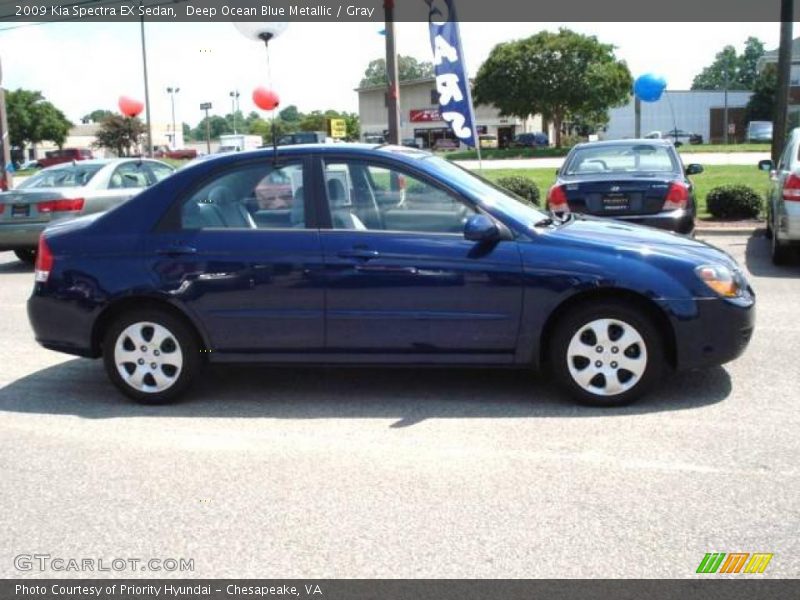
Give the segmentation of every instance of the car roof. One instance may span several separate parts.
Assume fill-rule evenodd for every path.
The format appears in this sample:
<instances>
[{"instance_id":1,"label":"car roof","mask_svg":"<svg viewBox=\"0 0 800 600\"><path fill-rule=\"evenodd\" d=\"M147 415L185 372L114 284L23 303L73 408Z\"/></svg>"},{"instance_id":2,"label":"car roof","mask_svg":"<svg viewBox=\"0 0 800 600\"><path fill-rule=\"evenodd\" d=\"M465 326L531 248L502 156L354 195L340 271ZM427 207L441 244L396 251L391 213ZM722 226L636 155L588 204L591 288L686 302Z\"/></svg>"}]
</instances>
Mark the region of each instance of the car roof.
<instances>
[{"instance_id":1,"label":"car roof","mask_svg":"<svg viewBox=\"0 0 800 600\"><path fill-rule=\"evenodd\" d=\"M145 157L125 157L121 158L91 159L76 161L68 161L54 165L48 168L54 169L57 168L64 168L74 165L92 165L103 166L115 164L120 164L128 162L150 161L161 162L156 159L153 159Z\"/></svg>"},{"instance_id":2,"label":"car roof","mask_svg":"<svg viewBox=\"0 0 800 600\"><path fill-rule=\"evenodd\" d=\"M399 145L359 143L311 143L307 144L300 144L277 146L267 146L254 150L221 154L213 159L222 161L235 159L260 158L270 158L277 152L277 156L290 156L296 154L306 154L310 153L325 154L338 154L345 153L357 155L374 156L378 153L384 153L395 156L399 155L408 158L420 158L433 155L422 150Z\"/></svg>"},{"instance_id":3,"label":"car roof","mask_svg":"<svg viewBox=\"0 0 800 600\"><path fill-rule=\"evenodd\" d=\"M669 147L674 147L672 140L652 138L633 138L631 139L603 140L604 141L584 142L576 145L574 148L594 147L599 147L636 144L651 145Z\"/></svg>"}]
</instances>

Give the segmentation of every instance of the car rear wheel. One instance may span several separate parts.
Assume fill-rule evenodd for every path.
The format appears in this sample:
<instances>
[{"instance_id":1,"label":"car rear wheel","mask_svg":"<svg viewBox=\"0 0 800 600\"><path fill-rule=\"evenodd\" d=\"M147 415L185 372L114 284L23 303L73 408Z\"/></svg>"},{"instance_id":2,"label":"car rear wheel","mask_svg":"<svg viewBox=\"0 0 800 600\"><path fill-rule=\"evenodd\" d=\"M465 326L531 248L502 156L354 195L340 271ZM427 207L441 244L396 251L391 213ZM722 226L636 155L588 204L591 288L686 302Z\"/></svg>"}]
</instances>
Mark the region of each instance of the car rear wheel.
<instances>
[{"instance_id":1,"label":"car rear wheel","mask_svg":"<svg viewBox=\"0 0 800 600\"><path fill-rule=\"evenodd\" d=\"M790 260L792 249L789 247L781 243L777 235L777 231L773 224L771 239L770 237L771 245L771 259L773 264L777 266L786 265Z\"/></svg>"},{"instance_id":2,"label":"car rear wheel","mask_svg":"<svg viewBox=\"0 0 800 600\"><path fill-rule=\"evenodd\" d=\"M20 261L29 265L34 265L36 258L36 249L26 249L17 249L13 252Z\"/></svg>"},{"instance_id":3,"label":"car rear wheel","mask_svg":"<svg viewBox=\"0 0 800 600\"><path fill-rule=\"evenodd\" d=\"M585 304L571 311L557 325L551 342L549 355L551 369L558 382L579 402L594 406L621 406L634 401L649 389L660 377L664 359L661 336L649 317L633 305L621 302L604 301L596 304Z\"/></svg>"},{"instance_id":4,"label":"car rear wheel","mask_svg":"<svg viewBox=\"0 0 800 600\"><path fill-rule=\"evenodd\" d=\"M107 374L117 388L132 399L145 404L162 404L175 400L186 390L198 373L201 364L200 347L194 333L184 321L164 311L151 309L132 311L123 315L115 321L107 331L103 342L103 357Z\"/></svg>"}]
</instances>

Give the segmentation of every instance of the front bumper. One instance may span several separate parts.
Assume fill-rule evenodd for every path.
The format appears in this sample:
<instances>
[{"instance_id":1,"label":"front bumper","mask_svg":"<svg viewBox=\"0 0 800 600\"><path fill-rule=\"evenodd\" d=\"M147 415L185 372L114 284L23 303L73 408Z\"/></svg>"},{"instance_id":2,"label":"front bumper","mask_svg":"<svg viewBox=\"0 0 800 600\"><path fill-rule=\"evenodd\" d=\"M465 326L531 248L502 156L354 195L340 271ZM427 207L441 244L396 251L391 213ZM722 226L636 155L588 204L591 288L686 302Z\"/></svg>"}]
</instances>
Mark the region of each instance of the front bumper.
<instances>
[{"instance_id":1,"label":"front bumper","mask_svg":"<svg viewBox=\"0 0 800 600\"><path fill-rule=\"evenodd\" d=\"M37 248L40 235L45 228L50 223L26 223L0 222L0 251L20 249L35 249Z\"/></svg>"},{"instance_id":2,"label":"front bumper","mask_svg":"<svg viewBox=\"0 0 800 600\"><path fill-rule=\"evenodd\" d=\"M729 362L737 358L745 351L753 334L755 323L755 297L749 294L746 299L738 299L731 301L720 298L695 299L691 303L693 307L686 306L688 314L672 316L672 324L675 335L676 366L679 370L711 367Z\"/></svg>"}]
</instances>

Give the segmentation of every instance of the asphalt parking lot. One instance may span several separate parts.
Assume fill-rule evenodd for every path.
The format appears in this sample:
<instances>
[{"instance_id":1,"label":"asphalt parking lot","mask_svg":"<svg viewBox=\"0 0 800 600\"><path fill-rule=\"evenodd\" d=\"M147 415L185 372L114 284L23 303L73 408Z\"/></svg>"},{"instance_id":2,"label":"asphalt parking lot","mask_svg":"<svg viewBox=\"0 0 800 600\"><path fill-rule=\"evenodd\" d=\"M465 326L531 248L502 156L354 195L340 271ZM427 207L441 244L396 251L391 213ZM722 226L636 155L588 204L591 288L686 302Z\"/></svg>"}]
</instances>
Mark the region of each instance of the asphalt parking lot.
<instances>
[{"instance_id":1,"label":"asphalt parking lot","mask_svg":"<svg viewBox=\"0 0 800 600\"><path fill-rule=\"evenodd\" d=\"M449 370L212 368L187 402L160 408L140 407L121 398L106 379L101 363L49 352L36 346L24 312L33 274L8 252L0 253L0 529L0 576L105 576L101 573L16 571L14 555L40 553L67 558L193 558L194 573L121 572L109 575L201 577L481 577L691 577L706 552L774 552L764 577L797 577L800 572L800 287L800 265L778 269L769 263L767 242L762 236L710 236L748 268L758 296L758 322L751 346L742 359L718 369L671 375L652 396L631 407L601 411L572 405L544 381L522 372Z\"/></svg>"}]
</instances>

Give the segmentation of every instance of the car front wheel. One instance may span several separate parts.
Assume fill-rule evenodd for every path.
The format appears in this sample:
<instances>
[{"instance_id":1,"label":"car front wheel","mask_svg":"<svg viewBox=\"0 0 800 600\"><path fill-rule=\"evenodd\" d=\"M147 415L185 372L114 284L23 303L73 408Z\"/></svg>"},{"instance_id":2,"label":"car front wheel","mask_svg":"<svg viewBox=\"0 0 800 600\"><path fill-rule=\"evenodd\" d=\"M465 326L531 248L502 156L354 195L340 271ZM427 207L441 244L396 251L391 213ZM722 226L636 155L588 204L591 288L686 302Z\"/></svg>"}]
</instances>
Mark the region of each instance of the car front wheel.
<instances>
[{"instance_id":1,"label":"car front wheel","mask_svg":"<svg viewBox=\"0 0 800 600\"><path fill-rule=\"evenodd\" d=\"M649 317L634 305L620 302L605 301L595 304L585 304L569 312L557 325L551 343L549 356L551 369L558 382L579 402L595 406L621 406L634 401L649 389L659 378L663 367L664 356L661 336Z\"/></svg>"},{"instance_id":2,"label":"car front wheel","mask_svg":"<svg viewBox=\"0 0 800 600\"><path fill-rule=\"evenodd\" d=\"M122 315L109 327L104 338L103 355L106 372L115 386L132 399L145 404L163 404L174 400L185 391L197 375L201 365L200 348L194 333L183 320L161 310L137 310Z\"/></svg>"}]
</instances>

